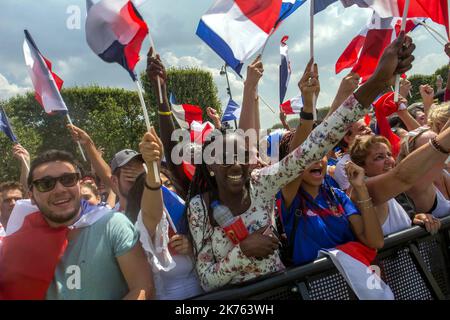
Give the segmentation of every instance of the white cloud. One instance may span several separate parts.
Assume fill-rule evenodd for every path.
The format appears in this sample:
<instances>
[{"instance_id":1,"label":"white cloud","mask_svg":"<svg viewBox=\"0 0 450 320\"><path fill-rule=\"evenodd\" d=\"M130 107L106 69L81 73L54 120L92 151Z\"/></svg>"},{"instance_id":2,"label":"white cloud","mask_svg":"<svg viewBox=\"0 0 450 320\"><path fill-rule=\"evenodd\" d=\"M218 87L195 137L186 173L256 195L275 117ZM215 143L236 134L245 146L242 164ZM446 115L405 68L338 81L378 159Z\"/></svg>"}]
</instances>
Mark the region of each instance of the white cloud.
<instances>
[{"instance_id":1,"label":"white cloud","mask_svg":"<svg viewBox=\"0 0 450 320\"><path fill-rule=\"evenodd\" d=\"M52 68L54 72L64 78L68 78L73 74L79 71L85 64L81 57L80 57L71 56L66 59L62 60L58 60L56 63L56 68L54 67Z\"/></svg>"},{"instance_id":2,"label":"white cloud","mask_svg":"<svg viewBox=\"0 0 450 320\"><path fill-rule=\"evenodd\" d=\"M23 94L27 91L31 89L27 87L21 87L15 84L11 83L1 74L0 75L0 99L8 99L18 94Z\"/></svg>"}]
</instances>

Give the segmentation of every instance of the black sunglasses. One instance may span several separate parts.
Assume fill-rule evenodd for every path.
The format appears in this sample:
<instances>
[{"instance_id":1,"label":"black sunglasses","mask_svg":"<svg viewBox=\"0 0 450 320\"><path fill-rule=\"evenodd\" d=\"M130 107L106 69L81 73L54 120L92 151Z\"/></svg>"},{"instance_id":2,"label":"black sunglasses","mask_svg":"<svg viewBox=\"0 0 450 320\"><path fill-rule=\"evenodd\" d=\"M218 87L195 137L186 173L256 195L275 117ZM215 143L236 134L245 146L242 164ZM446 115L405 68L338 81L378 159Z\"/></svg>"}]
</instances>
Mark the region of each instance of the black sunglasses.
<instances>
[{"instance_id":1,"label":"black sunglasses","mask_svg":"<svg viewBox=\"0 0 450 320\"><path fill-rule=\"evenodd\" d=\"M72 187L76 185L77 183L81 178L81 177L80 173L66 173L58 177L51 177L47 176L43 178L33 181L32 184L39 192L48 192L54 189L58 181L65 187Z\"/></svg>"}]
</instances>

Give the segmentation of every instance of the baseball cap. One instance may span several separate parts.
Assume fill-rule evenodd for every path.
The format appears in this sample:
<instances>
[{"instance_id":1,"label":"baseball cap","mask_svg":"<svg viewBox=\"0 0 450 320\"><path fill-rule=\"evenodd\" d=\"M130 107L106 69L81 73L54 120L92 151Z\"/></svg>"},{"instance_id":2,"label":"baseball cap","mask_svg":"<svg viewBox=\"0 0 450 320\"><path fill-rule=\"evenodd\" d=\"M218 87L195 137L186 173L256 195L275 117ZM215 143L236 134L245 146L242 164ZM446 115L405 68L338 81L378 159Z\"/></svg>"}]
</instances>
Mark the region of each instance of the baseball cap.
<instances>
[{"instance_id":1,"label":"baseball cap","mask_svg":"<svg viewBox=\"0 0 450 320\"><path fill-rule=\"evenodd\" d=\"M144 161L141 154L133 150L129 149L124 149L115 154L111 162L111 166L112 172L114 172L119 168L124 166L132 160L137 159L143 162L145 162Z\"/></svg>"}]
</instances>

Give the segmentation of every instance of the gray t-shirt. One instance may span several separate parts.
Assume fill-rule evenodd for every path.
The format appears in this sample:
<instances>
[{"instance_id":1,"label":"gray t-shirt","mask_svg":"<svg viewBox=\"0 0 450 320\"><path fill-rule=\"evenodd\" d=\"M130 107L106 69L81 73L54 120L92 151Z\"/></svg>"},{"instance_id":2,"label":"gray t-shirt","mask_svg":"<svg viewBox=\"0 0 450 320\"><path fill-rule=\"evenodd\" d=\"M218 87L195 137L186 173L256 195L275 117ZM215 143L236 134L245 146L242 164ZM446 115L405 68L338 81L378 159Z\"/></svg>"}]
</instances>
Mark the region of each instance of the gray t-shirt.
<instances>
[{"instance_id":1,"label":"gray t-shirt","mask_svg":"<svg viewBox=\"0 0 450 320\"><path fill-rule=\"evenodd\" d=\"M71 239L63 256L55 271L55 276L47 292L46 299L53 300L57 299L78 300L111 300L122 299L128 292L128 286L123 276L116 258L125 254L134 247L139 238L138 232L125 215L117 212L110 212L92 225L82 228L75 238Z\"/></svg>"}]
</instances>

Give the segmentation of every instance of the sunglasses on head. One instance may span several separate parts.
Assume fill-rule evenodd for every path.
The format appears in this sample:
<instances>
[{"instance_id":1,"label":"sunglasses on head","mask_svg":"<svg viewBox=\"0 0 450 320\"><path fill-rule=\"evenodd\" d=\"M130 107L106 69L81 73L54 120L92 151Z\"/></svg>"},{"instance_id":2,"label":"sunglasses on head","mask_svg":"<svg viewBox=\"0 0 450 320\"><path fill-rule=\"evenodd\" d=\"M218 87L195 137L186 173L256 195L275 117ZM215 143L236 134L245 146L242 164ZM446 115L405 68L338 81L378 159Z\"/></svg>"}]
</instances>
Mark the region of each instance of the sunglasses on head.
<instances>
[{"instance_id":1,"label":"sunglasses on head","mask_svg":"<svg viewBox=\"0 0 450 320\"><path fill-rule=\"evenodd\" d=\"M32 182L32 186L36 188L40 192L48 192L54 189L58 181L65 187L72 187L76 185L79 181L81 177L80 173L66 173L58 177L51 177L47 176L43 178L36 180Z\"/></svg>"}]
</instances>

